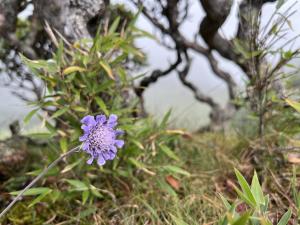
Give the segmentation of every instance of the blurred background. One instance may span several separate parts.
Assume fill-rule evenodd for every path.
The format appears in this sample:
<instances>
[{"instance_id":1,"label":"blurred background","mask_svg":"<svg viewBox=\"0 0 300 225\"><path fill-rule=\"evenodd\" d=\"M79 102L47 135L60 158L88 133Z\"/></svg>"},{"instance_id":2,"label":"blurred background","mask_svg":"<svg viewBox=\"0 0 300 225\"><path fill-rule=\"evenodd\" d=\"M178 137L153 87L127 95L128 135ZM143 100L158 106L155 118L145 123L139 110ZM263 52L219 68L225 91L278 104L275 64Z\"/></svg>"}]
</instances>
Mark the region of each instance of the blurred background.
<instances>
[{"instance_id":1,"label":"blurred background","mask_svg":"<svg viewBox=\"0 0 300 225\"><path fill-rule=\"evenodd\" d=\"M195 100L192 92L181 84L175 72L172 72L168 75L161 78L147 89L144 94L146 111L155 118L161 118L168 110L172 109L172 126L189 130L194 131L209 123L209 115L210 107ZM158 40L152 40L148 38L141 38L136 40L136 44L147 56L147 65L140 71L135 74L143 73L148 74L155 69L165 69L176 57L176 53L164 47L160 40L161 32L151 24L151 22L142 14L138 17L137 24L138 27L154 35ZM206 58L198 54L192 53L193 64L189 73L188 80L192 81L203 92L213 97L219 103L224 106L228 100L228 92L225 83L220 79L214 75ZM1 137L6 137L8 134L8 125L15 120L22 120L27 113L31 111L30 106L15 95L11 93L12 88L0 86L0 117ZM187 18L179 29L191 40L197 32L198 26L205 16L205 13L197 1L190 1L188 14ZM238 28L238 1L235 0L230 13L225 22L221 27L219 32L224 37L231 39L236 35ZM232 74L234 79L240 88L239 92L243 92L247 80L244 73L238 66L216 54L220 67ZM283 39L275 44L274 48L280 46L284 41L295 36L300 29L299 16L299 10L289 18L292 29ZM266 25L275 10L277 2L264 4L262 8L262 26ZM129 1L113 0L111 4L124 4L124 7L136 13L138 9ZM22 125L22 130L39 130L40 126L37 118L34 118L30 125L26 126ZM24 19L31 15L33 10L33 5L29 5L17 16ZM280 11L284 11L292 5L294 9L299 9L300 3L292 1L288 1ZM299 41L295 41L294 47L299 46ZM200 39L200 43L204 44L203 40Z\"/></svg>"}]
</instances>

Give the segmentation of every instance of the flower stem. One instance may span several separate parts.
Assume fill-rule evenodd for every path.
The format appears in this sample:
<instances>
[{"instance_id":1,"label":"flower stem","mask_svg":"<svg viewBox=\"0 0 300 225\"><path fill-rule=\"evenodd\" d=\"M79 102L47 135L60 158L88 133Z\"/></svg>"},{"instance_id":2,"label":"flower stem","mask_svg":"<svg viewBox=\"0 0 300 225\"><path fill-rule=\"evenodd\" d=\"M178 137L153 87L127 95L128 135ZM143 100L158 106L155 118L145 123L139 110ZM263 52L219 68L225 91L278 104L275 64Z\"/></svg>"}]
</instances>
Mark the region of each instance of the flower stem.
<instances>
[{"instance_id":1,"label":"flower stem","mask_svg":"<svg viewBox=\"0 0 300 225\"><path fill-rule=\"evenodd\" d=\"M22 190L8 206L1 212L0 217L1 218L9 209L13 207L13 206L23 195L26 191L30 188L41 178L52 168L59 162L66 157L70 155L76 151L81 148L81 145L74 148L63 154L58 158L54 161L46 168L33 180Z\"/></svg>"}]
</instances>

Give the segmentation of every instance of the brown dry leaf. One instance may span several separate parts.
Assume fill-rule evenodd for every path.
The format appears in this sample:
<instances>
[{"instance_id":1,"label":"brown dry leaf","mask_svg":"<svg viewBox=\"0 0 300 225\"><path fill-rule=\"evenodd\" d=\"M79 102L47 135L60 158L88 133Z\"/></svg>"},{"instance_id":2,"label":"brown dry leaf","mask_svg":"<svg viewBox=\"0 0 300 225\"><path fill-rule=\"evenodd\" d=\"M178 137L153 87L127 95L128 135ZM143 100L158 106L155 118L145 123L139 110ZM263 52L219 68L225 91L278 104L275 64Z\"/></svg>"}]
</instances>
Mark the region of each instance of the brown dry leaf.
<instances>
[{"instance_id":1,"label":"brown dry leaf","mask_svg":"<svg viewBox=\"0 0 300 225\"><path fill-rule=\"evenodd\" d=\"M180 186L180 182L171 175L169 175L165 177L167 183L173 188L177 191L179 191L181 184Z\"/></svg>"},{"instance_id":2,"label":"brown dry leaf","mask_svg":"<svg viewBox=\"0 0 300 225\"><path fill-rule=\"evenodd\" d=\"M300 164L300 155L295 153L291 153L289 154L288 155L288 162L296 164Z\"/></svg>"}]
</instances>

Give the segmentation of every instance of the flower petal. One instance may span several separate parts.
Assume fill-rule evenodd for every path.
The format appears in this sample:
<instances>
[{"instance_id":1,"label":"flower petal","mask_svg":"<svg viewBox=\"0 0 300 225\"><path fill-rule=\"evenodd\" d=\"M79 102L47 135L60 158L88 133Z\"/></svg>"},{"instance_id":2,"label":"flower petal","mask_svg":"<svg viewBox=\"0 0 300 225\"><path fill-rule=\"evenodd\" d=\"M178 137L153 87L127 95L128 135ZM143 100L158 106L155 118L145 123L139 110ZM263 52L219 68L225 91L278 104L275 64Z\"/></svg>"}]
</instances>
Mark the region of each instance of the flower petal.
<instances>
[{"instance_id":1,"label":"flower petal","mask_svg":"<svg viewBox=\"0 0 300 225\"><path fill-rule=\"evenodd\" d=\"M96 118L96 122L102 124L106 122L106 116L104 115L97 115Z\"/></svg>"},{"instance_id":2,"label":"flower petal","mask_svg":"<svg viewBox=\"0 0 300 225\"><path fill-rule=\"evenodd\" d=\"M110 156L108 152L103 152L102 155L103 156L105 160L109 160L110 158Z\"/></svg>"},{"instance_id":3,"label":"flower petal","mask_svg":"<svg viewBox=\"0 0 300 225\"><path fill-rule=\"evenodd\" d=\"M122 148L124 145L124 140L115 140L115 144L118 148Z\"/></svg>"},{"instance_id":4,"label":"flower petal","mask_svg":"<svg viewBox=\"0 0 300 225\"><path fill-rule=\"evenodd\" d=\"M105 161L102 155L100 154L99 154L97 162L99 166L103 166L105 163Z\"/></svg>"},{"instance_id":5,"label":"flower petal","mask_svg":"<svg viewBox=\"0 0 300 225\"><path fill-rule=\"evenodd\" d=\"M92 124L92 126L96 124L96 122L93 116L89 115L86 116L82 118L84 119L81 120L81 124L82 123L86 125L91 126Z\"/></svg>"},{"instance_id":6,"label":"flower petal","mask_svg":"<svg viewBox=\"0 0 300 225\"><path fill-rule=\"evenodd\" d=\"M87 162L87 164L91 165L94 159L93 155Z\"/></svg>"},{"instance_id":7,"label":"flower petal","mask_svg":"<svg viewBox=\"0 0 300 225\"><path fill-rule=\"evenodd\" d=\"M83 146L82 147L83 150L85 151L89 151L89 146L90 148L89 143L90 142L84 142Z\"/></svg>"},{"instance_id":8,"label":"flower petal","mask_svg":"<svg viewBox=\"0 0 300 225\"><path fill-rule=\"evenodd\" d=\"M111 150L109 153L108 151L109 156L109 160L113 160L115 158L116 154L117 153L112 152Z\"/></svg>"},{"instance_id":9,"label":"flower petal","mask_svg":"<svg viewBox=\"0 0 300 225\"><path fill-rule=\"evenodd\" d=\"M115 153L117 153L117 148L115 146L111 146L110 150Z\"/></svg>"},{"instance_id":10,"label":"flower petal","mask_svg":"<svg viewBox=\"0 0 300 225\"><path fill-rule=\"evenodd\" d=\"M125 132L122 130L116 130L115 133L118 137L118 135L123 135Z\"/></svg>"},{"instance_id":11,"label":"flower petal","mask_svg":"<svg viewBox=\"0 0 300 225\"><path fill-rule=\"evenodd\" d=\"M81 128L84 132L85 133L89 133L90 131L91 126L87 125L82 125Z\"/></svg>"},{"instance_id":12,"label":"flower petal","mask_svg":"<svg viewBox=\"0 0 300 225\"><path fill-rule=\"evenodd\" d=\"M108 122L107 120L107 125L112 128L114 128L117 124L117 119L118 119L117 115L113 114L112 113L109 117Z\"/></svg>"},{"instance_id":13,"label":"flower petal","mask_svg":"<svg viewBox=\"0 0 300 225\"><path fill-rule=\"evenodd\" d=\"M83 142L84 141L87 139L88 135L86 134L82 135L84 136L79 137L79 141Z\"/></svg>"}]
</instances>

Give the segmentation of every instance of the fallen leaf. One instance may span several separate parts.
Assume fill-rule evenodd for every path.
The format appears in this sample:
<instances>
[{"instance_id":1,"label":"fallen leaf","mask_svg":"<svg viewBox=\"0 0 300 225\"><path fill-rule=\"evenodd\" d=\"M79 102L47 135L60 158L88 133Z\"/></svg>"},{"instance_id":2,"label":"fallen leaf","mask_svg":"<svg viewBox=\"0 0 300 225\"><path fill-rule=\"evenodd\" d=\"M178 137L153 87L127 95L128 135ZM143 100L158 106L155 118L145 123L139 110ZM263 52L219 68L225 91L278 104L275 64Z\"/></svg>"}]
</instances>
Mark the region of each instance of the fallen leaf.
<instances>
[{"instance_id":1,"label":"fallen leaf","mask_svg":"<svg viewBox=\"0 0 300 225\"><path fill-rule=\"evenodd\" d=\"M179 191L181 184L180 186L180 182L171 175L169 175L165 177L167 183L173 188L177 191Z\"/></svg>"}]
</instances>

